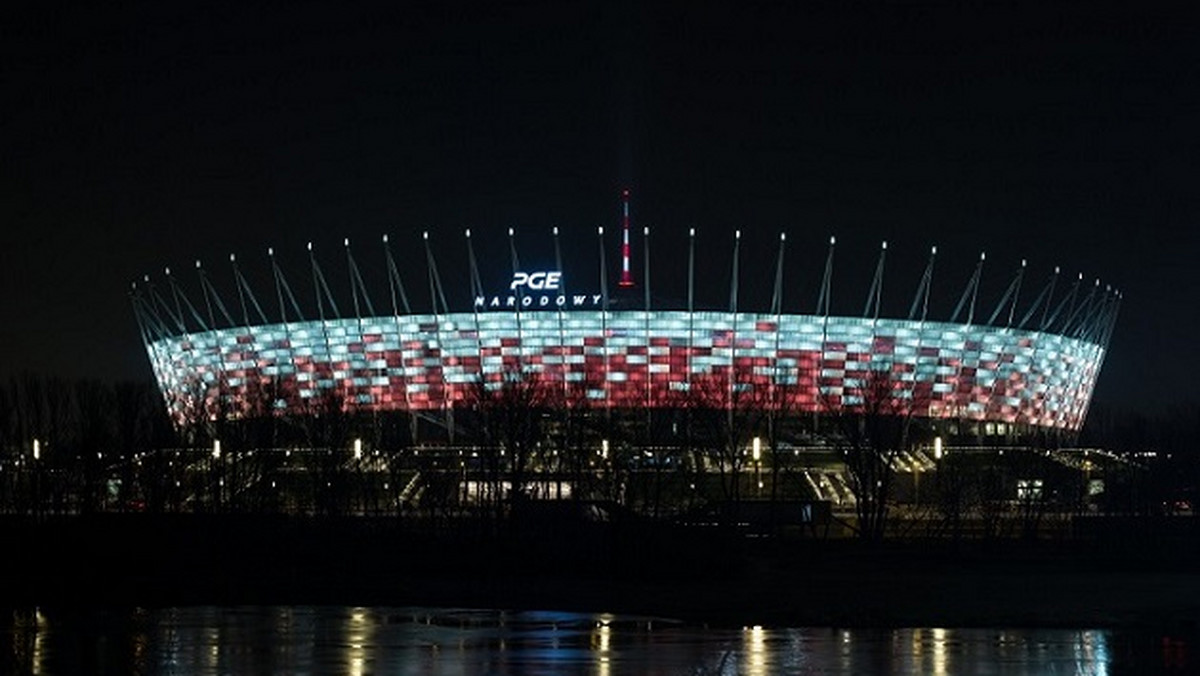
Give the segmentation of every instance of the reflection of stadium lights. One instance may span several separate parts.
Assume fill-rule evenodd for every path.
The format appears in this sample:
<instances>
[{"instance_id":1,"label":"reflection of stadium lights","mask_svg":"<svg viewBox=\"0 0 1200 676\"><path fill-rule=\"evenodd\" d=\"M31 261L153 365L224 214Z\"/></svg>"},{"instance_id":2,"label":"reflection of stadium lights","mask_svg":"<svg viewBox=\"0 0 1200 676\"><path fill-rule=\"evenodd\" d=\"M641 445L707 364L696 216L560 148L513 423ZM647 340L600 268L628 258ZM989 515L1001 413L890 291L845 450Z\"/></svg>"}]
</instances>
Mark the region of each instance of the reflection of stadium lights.
<instances>
[{"instance_id":1,"label":"reflection of stadium lights","mask_svg":"<svg viewBox=\"0 0 1200 676\"><path fill-rule=\"evenodd\" d=\"M758 463L761 459L761 438L757 436L752 439L752 455L754 462Z\"/></svg>"},{"instance_id":2,"label":"reflection of stadium lights","mask_svg":"<svg viewBox=\"0 0 1200 676\"><path fill-rule=\"evenodd\" d=\"M221 443L219 439L213 441L212 456L215 459L219 459L221 455Z\"/></svg>"},{"instance_id":3,"label":"reflection of stadium lights","mask_svg":"<svg viewBox=\"0 0 1200 676\"><path fill-rule=\"evenodd\" d=\"M355 438L353 444L354 459L361 459L362 455L362 442L361 438Z\"/></svg>"},{"instance_id":4,"label":"reflection of stadium lights","mask_svg":"<svg viewBox=\"0 0 1200 676\"><path fill-rule=\"evenodd\" d=\"M935 459L941 459L943 455L943 444L941 436L937 436L934 440L934 453Z\"/></svg>"},{"instance_id":5,"label":"reflection of stadium lights","mask_svg":"<svg viewBox=\"0 0 1200 676\"><path fill-rule=\"evenodd\" d=\"M601 454L602 458L607 459L609 454L609 441L603 438L601 446Z\"/></svg>"}]
</instances>

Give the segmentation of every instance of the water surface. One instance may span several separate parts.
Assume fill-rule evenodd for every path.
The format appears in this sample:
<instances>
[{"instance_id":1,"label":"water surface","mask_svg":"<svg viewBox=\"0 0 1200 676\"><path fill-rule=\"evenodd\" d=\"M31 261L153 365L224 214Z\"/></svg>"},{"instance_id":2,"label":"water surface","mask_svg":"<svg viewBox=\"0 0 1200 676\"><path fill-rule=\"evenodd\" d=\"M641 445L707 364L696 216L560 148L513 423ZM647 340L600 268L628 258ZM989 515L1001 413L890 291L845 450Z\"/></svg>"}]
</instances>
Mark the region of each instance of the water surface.
<instances>
[{"instance_id":1,"label":"water surface","mask_svg":"<svg viewBox=\"0 0 1200 676\"><path fill-rule=\"evenodd\" d=\"M585 674L1121 674L1190 673L1198 668L1190 651L1195 638L1149 631L1078 629L981 629L709 628L659 618L554 612L371 607L189 607L185 608L74 610L44 608L11 612L0 630L0 673L63 674L387 674L496 675Z\"/></svg>"}]
</instances>

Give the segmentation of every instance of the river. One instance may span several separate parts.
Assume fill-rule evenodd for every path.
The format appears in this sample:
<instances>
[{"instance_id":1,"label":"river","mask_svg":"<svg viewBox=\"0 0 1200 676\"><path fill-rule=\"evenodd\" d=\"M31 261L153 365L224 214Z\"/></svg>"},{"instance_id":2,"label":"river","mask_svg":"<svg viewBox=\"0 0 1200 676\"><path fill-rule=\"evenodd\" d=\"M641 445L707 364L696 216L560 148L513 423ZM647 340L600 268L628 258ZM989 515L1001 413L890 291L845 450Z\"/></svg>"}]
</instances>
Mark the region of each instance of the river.
<instances>
[{"instance_id":1,"label":"river","mask_svg":"<svg viewBox=\"0 0 1200 676\"><path fill-rule=\"evenodd\" d=\"M659 618L563 612L320 606L261 607L257 606L141 609L25 609L6 612L0 632L0 673L57 674L438 674L442 675L659 674L1159 674L1196 672L1195 628L1169 632L1140 629L903 628L879 629L748 627L706 627Z\"/></svg>"}]
</instances>

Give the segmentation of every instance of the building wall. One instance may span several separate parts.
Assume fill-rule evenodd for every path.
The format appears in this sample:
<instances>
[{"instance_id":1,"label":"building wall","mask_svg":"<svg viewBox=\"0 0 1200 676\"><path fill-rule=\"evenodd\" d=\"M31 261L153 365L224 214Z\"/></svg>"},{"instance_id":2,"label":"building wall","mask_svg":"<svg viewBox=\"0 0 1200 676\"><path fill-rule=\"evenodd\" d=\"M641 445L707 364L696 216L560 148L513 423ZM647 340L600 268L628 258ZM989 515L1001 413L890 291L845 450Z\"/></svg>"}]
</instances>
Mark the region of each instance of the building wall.
<instances>
[{"instance_id":1,"label":"building wall","mask_svg":"<svg viewBox=\"0 0 1200 676\"><path fill-rule=\"evenodd\" d=\"M938 322L716 312L570 310L462 313L300 322L211 331L157 340L148 345L155 372L173 414L180 420L229 412L236 415L300 409L317 401L367 408L437 410L449 405L463 405L516 376L544 388L546 396L611 407L718 405L783 407L791 411L821 411L832 407L873 405L883 390L891 405L923 416L983 420L1075 429L1082 424L1104 351L1093 343L1041 332Z\"/></svg>"}]
</instances>

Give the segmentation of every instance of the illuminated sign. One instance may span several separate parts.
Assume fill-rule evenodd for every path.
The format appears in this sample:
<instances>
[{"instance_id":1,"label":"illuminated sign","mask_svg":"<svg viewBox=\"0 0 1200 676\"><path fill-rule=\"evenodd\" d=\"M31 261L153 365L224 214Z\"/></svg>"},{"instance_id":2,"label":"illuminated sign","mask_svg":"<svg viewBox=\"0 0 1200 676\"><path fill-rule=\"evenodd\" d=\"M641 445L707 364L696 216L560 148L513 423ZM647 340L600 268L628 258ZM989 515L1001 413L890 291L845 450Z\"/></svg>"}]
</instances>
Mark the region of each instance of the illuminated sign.
<instances>
[{"instance_id":1,"label":"illuminated sign","mask_svg":"<svg viewBox=\"0 0 1200 676\"><path fill-rule=\"evenodd\" d=\"M522 287L526 287L533 290L558 290L560 287L562 272L558 271L550 272L535 272L531 273L521 272L515 272L509 290L516 291Z\"/></svg>"},{"instance_id":2,"label":"illuminated sign","mask_svg":"<svg viewBox=\"0 0 1200 676\"><path fill-rule=\"evenodd\" d=\"M562 271L536 271L532 272L518 271L513 274L509 289L511 293L507 295L475 296L474 303L475 309L532 309L536 308L553 309L588 307L600 307L603 294L562 294Z\"/></svg>"}]
</instances>

